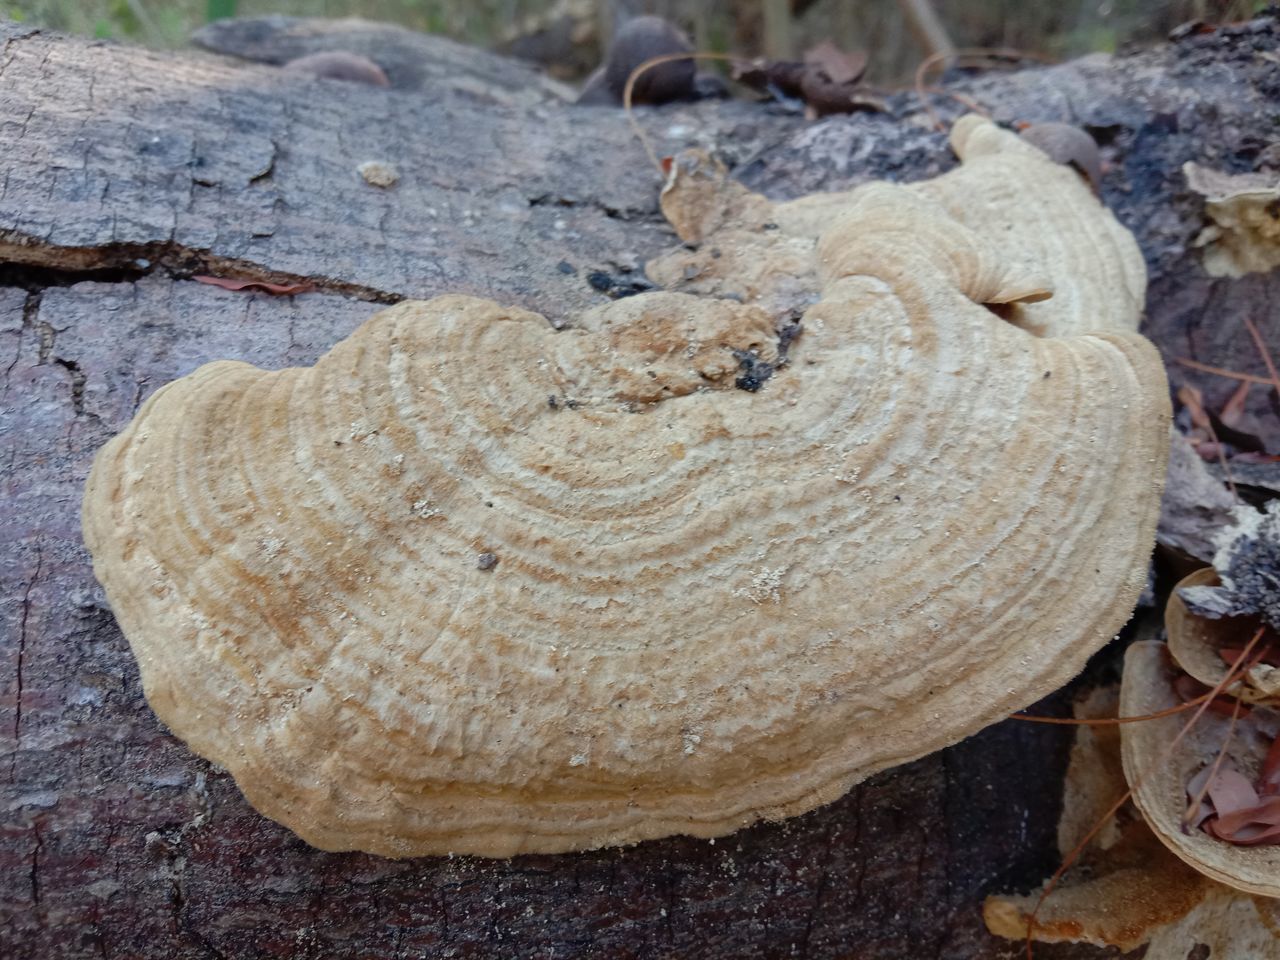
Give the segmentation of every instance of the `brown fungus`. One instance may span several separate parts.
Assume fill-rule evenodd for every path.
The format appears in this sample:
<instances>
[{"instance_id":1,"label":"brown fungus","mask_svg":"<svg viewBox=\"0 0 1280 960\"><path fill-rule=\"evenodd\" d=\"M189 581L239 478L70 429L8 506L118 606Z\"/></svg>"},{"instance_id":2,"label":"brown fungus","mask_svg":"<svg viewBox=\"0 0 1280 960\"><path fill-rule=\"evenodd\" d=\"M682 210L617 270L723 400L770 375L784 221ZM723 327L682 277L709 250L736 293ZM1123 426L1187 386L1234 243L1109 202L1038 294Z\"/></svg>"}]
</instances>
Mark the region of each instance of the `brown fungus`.
<instances>
[{"instance_id":1,"label":"brown fungus","mask_svg":"<svg viewBox=\"0 0 1280 960\"><path fill-rule=\"evenodd\" d=\"M674 158L661 199L663 213L690 249L677 250L646 265L649 278L666 287L702 295L740 297L776 313L815 301L820 293L818 240L842 220L851 224L846 237L909 244L911 237L900 233L913 218L895 217L891 211L900 205L924 211L918 215L952 234L949 242L963 249L969 235L976 237L986 264L1000 267L1005 283L977 293L978 301L996 308L1005 319L1038 335L1060 337L1104 331L1136 331L1145 296L1146 270L1138 245L1072 169L1051 161L1038 147L971 114L954 125L950 141L963 162L959 168L934 179L908 185L872 183L845 192L821 193L777 204L729 180L723 166L693 151ZM886 218L868 217L873 194ZM851 220L849 214L858 207L864 212Z\"/></svg>"},{"instance_id":2,"label":"brown fungus","mask_svg":"<svg viewBox=\"0 0 1280 960\"><path fill-rule=\"evenodd\" d=\"M1131 804L1126 804L1108 818L1080 852L1080 861L1041 903L1040 893L990 895L983 906L984 921L992 934L1022 941L1031 925L1032 939L1042 942L1081 942L1128 951L1146 945L1149 960L1176 960L1203 955L1196 950L1211 949L1211 957L1250 960L1274 956L1280 944L1276 900L1248 895L1207 878L1182 861L1162 845ZM1127 787L1120 756L1121 731L1148 721L1129 724L1079 727L1065 780L1062 815L1059 826L1059 851L1067 858L1123 795ZM1076 709L1077 718L1095 721L1117 716L1118 698L1114 688L1094 690ZM1035 910L1035 923L1028 922Z\"/></svg>"},{"instance_id":3,"label":"brown fungus","mask_svg":"<svg viewBox=\"0 0 1280 960\"><path fill-rule=\"evenodd\" d=\"M252 804L324 850L359 849L394 856L461 852L495 856L592 848L678 833L710 837L826 804L869 775L953 743L1062 685L1125 622L1145 582L1167 452L1168 394L1157 352L1134 331L1142 301L1142 266L1131 240L1074 175L989 125L959 124L962 171L911 188L872 184L839 199L780 209L778 224L807 251L801 285L780 316L800 318L803 336L783 338L777 313L764 304L652 291L592 309L559 334L537 315L477 298L447 296L383 310L311 367L272 371L220 360L160 389L97 457L83 503L85 536L156 713L197 752L228 768ZM1002 319L983 304L1017 302L1039 311L1041 337ZM773 368L758 390L737 389L743 353ZM499 571L478 571L476 545L502 558Z\"/></svg>"},{"instance_id":4,"label":"brown fungus","mask_svg":"<svg viewBox=\"0 0 1280 960\"><path fill-rule=\"evenodd\" d=\"M1195 240L1195 245L1205 247L1204 268L1211 276L1237 278L1253 272L1267 273L1280 265L1280 174L1273 172L1230 174L1188 162L1182 166L1189 188L1204 198L1206 217L1211 221Z\"/></svg>"},{"instance_id":5,"label":"brown fungus","mask_svg":"<svg viewBox=\"0 0 1280 960\"><path fill-rule=\"evenodd\" d=\"M1276 845L1276 808L1280 806L1274 745L1280 733L1280 674L1274 649L1280 558L1280 510L1257 511L1242 505L1236 508L1236 524L1221 531L1215 566L1194 572L1178 584L1164 610L1168 644L1136 644L1127 651L1122 689L1122 712L1144 713L1176 705L1180 699L1179 678L1183 671L1197 682L1222 691L1238 703L1219 712L1208 711L1178 740L1181 720L1172 716L1124 729L1122 738L1125 769L1134 789L1134 800L1155 833L1173 852L1198 871L1222 883L1258 895L1280 898L1280 847ZM1259 655L1236 666L1253 645Z\"/></svg>"},{"instance_id":6,"label":"brown fungus","mask_svg":"<svg viewBox=\"0 0 1280 960\"><path fill-rule=\"evenodd\" d=\"M1258 618L1242 615L1209 618L1197 615L1189 609L1181 594L1199 589L1221 590L1219 576L1211 567L1196 571L1181 580L1167 603L1165 614L1166 633L1170 653L1180 669L1203 686L1215 687L1225 679L1229 669L1228 660L1232 651L1239 652L1258 625ZM1224 693L1250 704L1262 704L1274 709L1280 706L1280 669L1265 662L1260 662L1247 668L1224 689Z\"/></svg>"},{"instance_id":7,"label":"brown fungus","mask_svg":"<svg viewBox=\"0 0 1280 960\"><path fill-rule=\"evenodd\" d=\"M1188 718L1177 714L1150 721L1126 725L1122 730L1122 757L1135 802L1154 833L1171 851L1197 871L1232 888L1267 897L1280 897L1280 846L1238 846L1219 839L1196 825L1184 826L1184 814L1189 804L1188 789L1201 776L1225 769L1251 780L1257 777L1270 744L1280 732L1280 720L1274 711L1258 706L1233 721L1213 711L1206 711L1175 746L1175 739ZM1140 715L1167 709L1182 702L1173 684L1178 672L1167 645L1148 641L1133 644L1126 652L1120 711L1122 715Z\"/></svg>"}]
</instances>

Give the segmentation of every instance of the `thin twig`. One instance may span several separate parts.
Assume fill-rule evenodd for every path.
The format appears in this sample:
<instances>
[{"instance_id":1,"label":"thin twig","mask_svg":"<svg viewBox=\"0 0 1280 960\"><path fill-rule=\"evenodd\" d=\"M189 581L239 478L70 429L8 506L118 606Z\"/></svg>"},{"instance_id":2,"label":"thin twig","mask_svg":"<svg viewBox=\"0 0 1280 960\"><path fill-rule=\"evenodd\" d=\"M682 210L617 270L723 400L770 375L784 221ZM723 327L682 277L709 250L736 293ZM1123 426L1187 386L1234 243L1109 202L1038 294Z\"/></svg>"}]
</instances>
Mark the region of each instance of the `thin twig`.
<instances>
[{"instance_id":1,"label":"thin twig","mask_svg":"<svg viewBox=\"0 0 1280 960\"><path fill-rule=\"evenodd\" d=\"M1193 425L1207 431L1224 474L1225 481L1235 501L1240 504L1241 499L1219 438L1211 418L1204 407L1202 394L1197 388L1186 386L1178 389L1177 396L1186 408L1190 409Z\"/></svg>"},{"instance_id":2,"label":"thin twig","mask_svg":"<svg viewBox=\"0 0 1280 960\"><path fill-rule=\"evenodd\" d=\"M1020 713L1011 714L1009 719L1049 724L1066 725L1099 726L1133 723L1169 716L1197 706L1211 696L1207 693L1174 707L1148 714L1126 717L1091 719L1059 718L1041 717Z\"/></svg>"},{"instance_id":3,"label":"thin twig","mask_svg":"<svg viewBox=\"0 0 1280 960\"><path fill-rule=\"evenodd\" d=\"M1236 503L1243 503L1241 499L1230 468L1224 452L1222 443L1219 439L1211 421L1206 416L1206 426L1216 451L1218 460L1223 471L1225 480Z\"/></svg>"},{"instance_id":4,"label":"thin twig","mask_svg":"<svg viewBox=\"0 0 1280 960\"><path fill-rule=\"evenodd\" d=\"M1182 825L1185 830L1189 827L1214 778L1217 774L1226 755L1228 746L1234 734L1242 700L1237 696L1234 701L1228 729L1226 734L1205 782L1197 793L1190 801L1183 815Z\"/></svg>"},{"instance_id":5,"label":"thin twig","mask_svg":"<svg viewBox=\"0 0 1280 960\"><path fill-rule=\"evenodd\" d=\"M665 172L647 135L637 121L634 113L632 101L635 84L639 77L653 67L664 63L690 59L715 60L751 64L751 59L735 55L704 52L682 52L661 55L649 59L639 64L629 75L623 91L623 101L624 111L633 132L640 141L651 163L661 176L665 177Z\"/></svg>"},{"instance_id":6,"label":"thin twig","mask_svg":"<svg viewBox=\"0 0 1280 960\"><path fill-rule=\"evenodd\" d=\"M917 95L937 130L944 131L945 127L927 98L925 80L929 71L939 63L960 58L979 58L986 66L995 60L1034 60L1045 63L1052 62L1040 55L1009 48L969 47L947 52L939 51L931 54L923 59L916 69L914 85Z\"/></svg>"},{"instance_id":7,"label":"thin twig","mask_svg":"<svg viewBox=\"0 0 1280 960\"><path fill-rule=\"evenodd\" d=\"M991 116L990 111L973 98L965 94L955 91L950 91L938 86L931 85L924 88L926 92L947 97L960 103L973 112L988 118Z\"/></svg>"},{"instance_id":8,"label":"thin twig","mask_svg":"<svg viewBox=\"0 0 1280 960\"><path fill-rule=\"evenodd\" d=\"M1272 378L1239 372L1203 363L1183 357L1172 357L1173 362L1192 369L1244 382L1267 385L1273 385Z\"/></svg>"},{"instance_id":9,"label":"thin twig","mask_svg":"<svg viewBox=\"0 0 1280 960\"><path fill-rule=\"evenodd\" d=\"M1243 320L1270 374L1270 382L1280 396L1280 375L1269 350L1259 331L1251 318L1246 315Z\"/></svg>"}]
</instances>

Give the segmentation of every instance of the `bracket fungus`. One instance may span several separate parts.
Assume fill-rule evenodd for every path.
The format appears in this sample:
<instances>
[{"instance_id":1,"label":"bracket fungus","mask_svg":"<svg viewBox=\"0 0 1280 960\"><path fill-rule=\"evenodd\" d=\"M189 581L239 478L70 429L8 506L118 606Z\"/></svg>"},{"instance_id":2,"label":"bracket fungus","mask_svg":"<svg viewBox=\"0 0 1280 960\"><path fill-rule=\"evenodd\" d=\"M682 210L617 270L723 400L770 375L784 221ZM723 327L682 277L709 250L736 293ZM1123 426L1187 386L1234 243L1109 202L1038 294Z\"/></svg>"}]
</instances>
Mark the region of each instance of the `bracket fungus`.
<instances>
[{"instance_id":1,"label":"bracket fungus","mask_svg":"<svg viewBox=\"0 0 1280 960\"><path fill-rule=\"evenodd\" d=\"M1135 802L1155 835L1176 855L1199 872L1230 887L1261 896L1280 897L1280 846L1252 844L1246 840L1226 841L1200 827L1203 813L1191 825L1183 826L1189 794L1210 797L1217 791L1206 779L1225 774L1243 781L1257 778L1270 745L1280 731L1280 722L1274 710L1255 708L1235 721L1208 710L1180 740L1175 740L1187 719L1173 716L1127 725L1122 731L1122 757ZM1133 644L1126 652L1121 701L1121 715L1144 715L1178 706L1182 701L1173 685L1177 667L1166 644L1148 641ZM1251 812L1244 808L1258 805L1256 796L1238 810L1221 808L1219 820Z\"/></svg>"},{"instance_id":2,"label":"bracket fungus","mask_svg":"<svg viewBox=\"0 0 1280 960\"><path fill-rule=\"evenodd\" d=\"M1280 705L1280 666L1274 646L1280 607L1280 510L1273 505L1261 512L1245 506L1236 507L1236 525L1221 530L1214 568L1204 568L1183 578L1164 609L1167 643L1135 643L1126 653L1121 699L1122 713L1136 715L1174 707L1183 700L1175 678L1182 674L1236 701L1228 716L1207 712L1180 738L1181 719L1175 716L1127 726L1122 731L1123 760L1136 803L1154 832L1174 853L1198 871L1229 886L1257 895L1280 898ZM1252 634L1261 654L1243 664Z\"/></svg>"},{"instance_id":3,"label":"bracket fungus","mask_svg":"<svg viewBox=\"0 0 1280 960\"><path fill-rule=\"evenodd\" d=\"M694 150L673 159L661 210L687 246L648 264L649 278L669 289L756 302L775 312L809 305L823 295L823 263L842 248L860 251L850 256L875 259L874 247L890 246L895 254L868 274L884 278L889 265L905 274L929 262L931 272L948 260L974 284L965 294L995 310L1006 320L1044 338L1137 329L1145 300L1146 270L1137 243L1090 191L1073 168L1052 161L1040 148L973 115L961 118L952 129L951 142L963 165L940 177L908 185L873 182L845 192L816 194L777 204L729 180L723 165Z\"/></svg>"},{"instance_id":4,"label":"bracket fungus","mask_svg":"<svg viewBox=\"0 0 1280 960\"><path fill-rule=\"evenodd\" d=\"M452 852L497 856L593 848L673 834L718 837L760 819L793 816L835 799L866 776L956 742L1064 683L1125 622L1144 584L1166 461L1169 405L1161 360L1136 330L1145 276L1135 244L1077 176L1011 135L973 119L956 125L961 169L911 188L878 184L773 209L804 212L792 301L649 292L591 310L559 333L536 314L458 295L383 310L310 367L267 372L239 362L215 361L160 389L97 457L83 504L85 538L157 714L197 752L228 768L253 805L319 847L403 856ZM743 357L772 375L740 390ZM985 305L1026 303L1022 327Z\"/></svg>"},{"instance_id":5,"label":"bracket fungus","mask_svg":"<svg viewBox=\"0 0 1280 960\"><path fill-rule=\"evenodd\" d=\"M1280 944L1280 901L1247 894L1209 878L1182 861L1163 845L1142 816L1128 804L1116 807L1128 786L1120 754L1121 735L1145 722L1078 727L1065 780L1057 847L1064 858L1080 858L1042 900L1043 887L1028 894L1001 894L988 897L983 906L984 919L991 933L1018 941L1030 936L1040 942L1081 942L1118 948L1127 953L1146 944L1150 960L1179 960L1200 955L1241 960L1275 957ZM1109 687L1094 690L1076 703L1076 718L1083 721L1114 720L1118 714L1119 690ZM1160 645L1143 640L1132 647L1145 651L1158 650Z\"/></svg>"},{"instance_id":6,"label":"bracket fungus","mask_svg":"<svg viewBox=\"0 0 1280 960\"><path fill-rule=\"evenodd\" d=\"M1195 245L1205 247L1204 268L1210 276L1238 278L1252 272L1266 273L1280 266L1280 177L1273 173L1228 174L1189 162L1182 166L1189 188L1205 198L1205 214L1212 221L1195 240Z\"/></svg>"}]
</instances>

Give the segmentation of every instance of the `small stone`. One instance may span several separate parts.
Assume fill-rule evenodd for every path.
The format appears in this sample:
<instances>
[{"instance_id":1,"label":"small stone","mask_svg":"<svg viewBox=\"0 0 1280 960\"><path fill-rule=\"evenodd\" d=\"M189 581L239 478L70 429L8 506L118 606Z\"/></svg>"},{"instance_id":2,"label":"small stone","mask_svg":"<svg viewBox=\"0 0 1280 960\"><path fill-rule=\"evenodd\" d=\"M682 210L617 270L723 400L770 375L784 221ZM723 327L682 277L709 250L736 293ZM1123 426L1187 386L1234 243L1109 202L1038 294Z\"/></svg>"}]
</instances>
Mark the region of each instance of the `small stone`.
<instances>
[{"instance_id":1,"label":"small stone","mask_svg":"<svg viewBox=\"0 0 1280 960\"><path fill-rule=\"evenodd\" d=\"M360 164L357 169L362 178L371 185L381 188L388 188L397 183L399 179L398 171L390 164L378 161L367 161Z\"/></svg>"},{"instance_id":2,"label":"small stone","mask_svg":"<svg viewBox=\"0 0 1280 960\"><path fill-rule=\"evenodd\" d=\"M477 568L483 571L490 571L498 564L498 558L493 552L485 552L480 554L477 559Z\"/></svg>"}]
</instances>

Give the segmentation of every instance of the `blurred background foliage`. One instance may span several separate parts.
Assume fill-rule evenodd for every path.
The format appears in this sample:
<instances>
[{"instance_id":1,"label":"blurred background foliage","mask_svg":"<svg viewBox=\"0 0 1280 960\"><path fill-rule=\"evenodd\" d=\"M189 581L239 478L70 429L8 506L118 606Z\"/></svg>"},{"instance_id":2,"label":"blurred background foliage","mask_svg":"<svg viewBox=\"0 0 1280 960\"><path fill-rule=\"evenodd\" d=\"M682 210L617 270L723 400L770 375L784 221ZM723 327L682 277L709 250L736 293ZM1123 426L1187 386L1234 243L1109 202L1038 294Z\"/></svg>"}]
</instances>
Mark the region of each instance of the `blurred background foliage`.
<instances>
[{"instance_id":1,"label":"blurred background foliage","mask_svg":"<svg viewBox=\"0 0 1280 960\"><path fill-rule=\"evenodd\" d=\"M358 16L385 21L524 56L542 63L564 79L574 79L595 62L612 25L631 15L656 12L683 25L700 49L756 55L766 50L798 52L826 38L846 49L865 49L870 57L869 78L883 83L904 82L926 50L911 32L903 0L581 0L0 0L0 15L63 31L168 48L183 45L192 31L213 18L275 14L330 17ZM1264 0L935 0L930 4L955 46L1008 46L1055 59L1158 41L1174 26L1194 19L1214 23L1245 19L1268 4ZM779 16L784 17L781 46L775 35Z\"/></svg>"}]
</instances>

